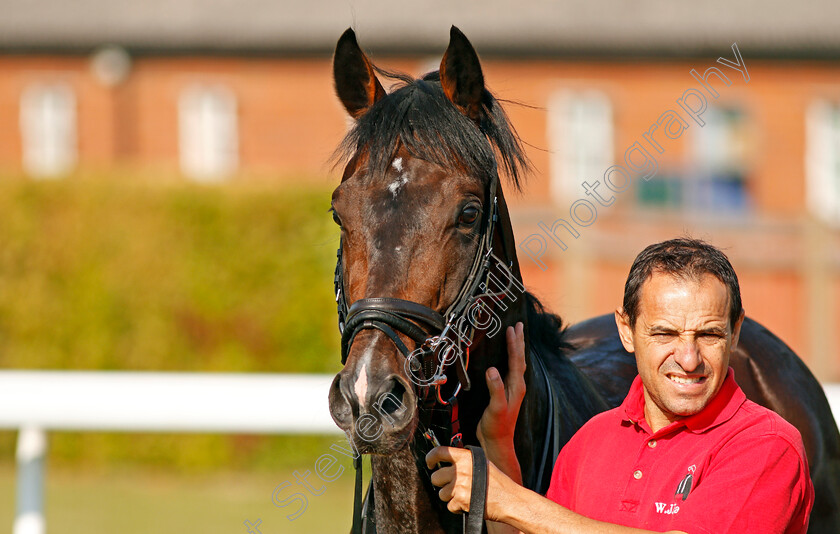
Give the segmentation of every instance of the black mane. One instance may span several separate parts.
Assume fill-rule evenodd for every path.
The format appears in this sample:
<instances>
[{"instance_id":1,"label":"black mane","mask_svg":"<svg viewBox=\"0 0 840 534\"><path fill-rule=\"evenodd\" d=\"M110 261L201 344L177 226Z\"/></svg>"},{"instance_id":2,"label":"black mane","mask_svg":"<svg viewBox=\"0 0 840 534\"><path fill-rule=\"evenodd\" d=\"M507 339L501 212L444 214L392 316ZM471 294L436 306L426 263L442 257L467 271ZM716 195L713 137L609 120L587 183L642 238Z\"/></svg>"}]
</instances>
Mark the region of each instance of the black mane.
<instances>
[{"instance_id":1,"label":"black mane","mask_svg":"<svg viewBox=\"0 0 840 534\"><path fill-rule=\"evenodd\" d=\"M536 296L527 291L525 295L527 316L531 341L534 344L552 349L554 353L566 355L577 348L567 340L566 331L567 327L559 316L547 310Z\"/></svg>"},{"instance_id":2,"label":"black mane","mask_svg":"<svg viewBox=\"0 0 840 534\"><path fill-rule=\"evenodd\" d=\"M426 74L419 80L406 75L377 69L380 74L399 82L395 90L377 102L359 119L340 144L333 157L340 163L346 163L354 157L360 157L365 164L370 175L380 176L385 173L400 146L405 147L412 156L446 167L459 167L486 181L497 175L496 160L501 162L503 172L518 190L524 174L530 171L530 165L519 138L498 101L485 88L483 96L482 114L478 125L463 114L444 94L437 71Z\"/></svg>"}]
</instances>

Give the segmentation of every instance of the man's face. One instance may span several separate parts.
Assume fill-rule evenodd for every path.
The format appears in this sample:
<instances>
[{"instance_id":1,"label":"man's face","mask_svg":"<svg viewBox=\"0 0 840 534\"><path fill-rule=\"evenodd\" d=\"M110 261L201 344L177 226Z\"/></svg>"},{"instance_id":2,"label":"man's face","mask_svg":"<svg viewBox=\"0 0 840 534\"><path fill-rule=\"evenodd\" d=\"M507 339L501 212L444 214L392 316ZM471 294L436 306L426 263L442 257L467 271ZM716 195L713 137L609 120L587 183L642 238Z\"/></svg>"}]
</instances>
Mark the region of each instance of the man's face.
<instances>
[{"instance_id":1,"label":"man's face","mask_svg":"<svg viewBox=\"0 0 840 534\"><path fill-rule=\"evenodd\" d=\"M635 352L638 370L644 387L646 420L654 432L681 418L700 412L719 391L727 373L730 351L737 344L743 313L735 325L729 325L729 296L725 285L713 275L706 274L697 279L676 277L668 274L656 272L642 285L636 324L631 328L622 309L616 310L616 319L623 345L629 352Z\"/></svg>"}]
</instances>

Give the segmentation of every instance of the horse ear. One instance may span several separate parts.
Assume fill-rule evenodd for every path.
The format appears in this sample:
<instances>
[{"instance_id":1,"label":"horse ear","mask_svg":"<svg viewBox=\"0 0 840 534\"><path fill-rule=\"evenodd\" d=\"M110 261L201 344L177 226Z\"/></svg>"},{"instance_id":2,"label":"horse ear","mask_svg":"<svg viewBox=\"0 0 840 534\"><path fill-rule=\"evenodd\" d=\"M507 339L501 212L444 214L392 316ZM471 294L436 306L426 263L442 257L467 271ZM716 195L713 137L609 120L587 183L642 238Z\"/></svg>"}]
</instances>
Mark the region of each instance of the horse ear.
<instances>
[{"instance_id":1,"label":"horse ear","mask_svg":"<svg viewBox=\"0 0 840 534\"><path fill-rule=\"evenodd\" d=\"M373 65L358 45L354 31L348 28L342 35L338 41L334 57L333 66L334 80L337 94L345 108L352 117L358 119L377 101L386 95L385 91L375 75Z\"/></svg>"},{"instance_id":2,"label":"horse ear","mask_svg":"<svg viewBox=\"0 0 840 534\"><path fill-rule=\"evenodd\" d=\"M452 26L450 32L450 42L441 62L439 71L442 88L448 99L452 101L462 112L475 121L479 121L484 90L484 80L479 60L476 52L464 34L457 27Z\"/></svg>"}]
</instances>

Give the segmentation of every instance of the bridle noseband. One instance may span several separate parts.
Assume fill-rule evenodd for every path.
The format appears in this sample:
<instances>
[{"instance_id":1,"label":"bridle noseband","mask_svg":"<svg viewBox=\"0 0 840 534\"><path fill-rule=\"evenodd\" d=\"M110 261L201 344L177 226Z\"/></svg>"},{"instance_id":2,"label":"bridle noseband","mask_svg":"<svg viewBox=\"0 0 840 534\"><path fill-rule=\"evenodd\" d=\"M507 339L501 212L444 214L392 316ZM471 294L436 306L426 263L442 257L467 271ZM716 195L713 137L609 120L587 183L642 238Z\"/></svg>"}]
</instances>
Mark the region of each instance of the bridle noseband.
<instances>
[{"instance_id":1,"label":"bridle noseband","mask_svg":"<svg viewBox=\"0 0 840 534\"><path fill-rule=\"evenodd\" d=\"M352 344L359 332L366 329L378 329L389 337L405 358L412 377L420 377L415 382L422 394L422 398L428 397L428 387L438 386L438 398L441 404L448 404L441 396L439 388L446 381L445 368L455 362L459 382L453 399L460 390L469 391L470 383L467 374L467 355L475 333L468 316L470 309L482 295L482 288L487 288L492 260L497 259L493 254L493 242L495 225L498 220L498 204L496 193L498 185L498 175L494 167L491 176L488 207L483 215L479 247L474 257L469 274L452 304L442 313L416 302L390 297L359 298L348 307L343 278L342 243L338 247L334 283L341 340L341 363L345 365ZM414 340L418 347L415 351L410 351L399 337L398 332ZM458 329L455 339L447 338L447 334ZM454 342L455 346L442 343L445 339ZM464 335L462 330L466 326L470 333Z\"/></svg>"}]
</instances>

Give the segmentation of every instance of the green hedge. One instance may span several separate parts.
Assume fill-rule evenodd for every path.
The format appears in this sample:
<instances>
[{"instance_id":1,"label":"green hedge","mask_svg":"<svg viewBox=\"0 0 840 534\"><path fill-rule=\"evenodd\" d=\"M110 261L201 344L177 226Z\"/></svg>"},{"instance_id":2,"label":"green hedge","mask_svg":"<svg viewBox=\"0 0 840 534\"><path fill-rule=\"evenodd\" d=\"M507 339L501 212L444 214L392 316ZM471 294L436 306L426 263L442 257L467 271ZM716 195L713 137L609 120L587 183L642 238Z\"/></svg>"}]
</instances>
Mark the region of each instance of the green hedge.
<instances>
[{"instance_id":1,"label":"green hedge","mask_svg":"<svg viewBox=\"0 0 840 534\"><path fill-rule=\"evenodd\" d=\"M113 176L94 179L78 177L46 182L10 177L0 178L0 367L27 369L129 370L264 372L337 372L338 342L332 284L338 233L328 213L330 192L327 188L238 183L209 187L181 182L162 182ZM102 435L54 434L51 460L95 463L115 458L188 467L263 461L290 446L286 439L210 436ZM0 448L9 453L13 442L7 433L0 441Z\"/></svg>"}]
</instances>

